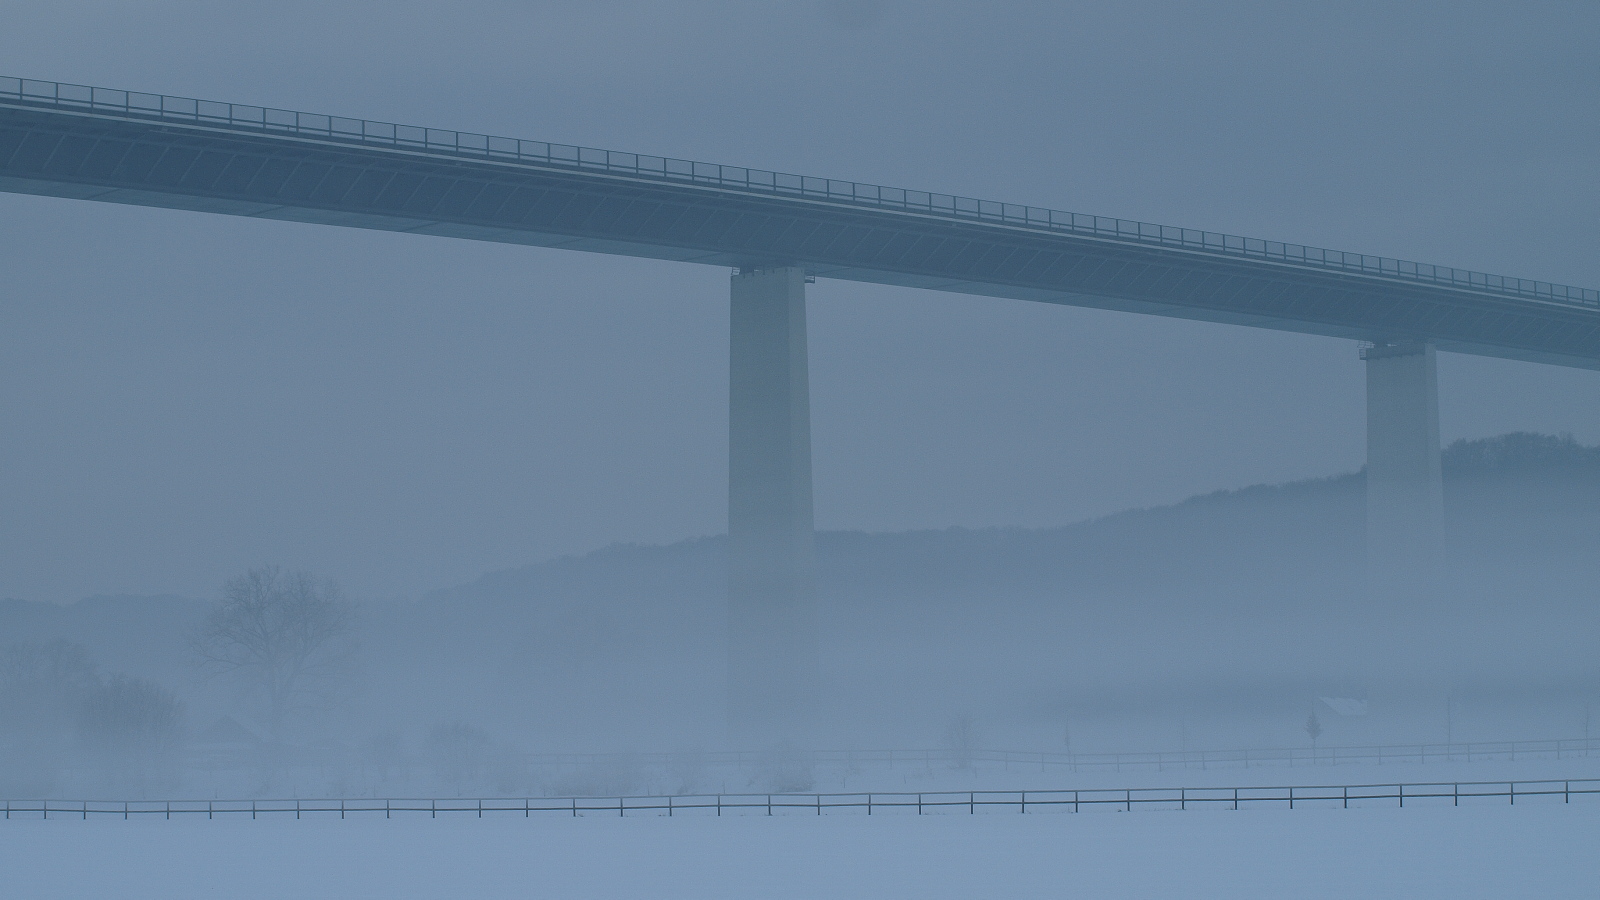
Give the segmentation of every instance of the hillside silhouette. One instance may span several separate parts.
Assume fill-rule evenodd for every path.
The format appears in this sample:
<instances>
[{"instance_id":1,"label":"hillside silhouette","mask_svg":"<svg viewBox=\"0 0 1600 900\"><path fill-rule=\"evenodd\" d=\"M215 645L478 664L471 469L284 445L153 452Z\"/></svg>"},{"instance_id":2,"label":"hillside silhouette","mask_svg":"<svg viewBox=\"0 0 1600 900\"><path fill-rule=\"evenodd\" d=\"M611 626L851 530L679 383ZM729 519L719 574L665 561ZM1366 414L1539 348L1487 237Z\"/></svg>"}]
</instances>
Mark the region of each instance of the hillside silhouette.
<instances>
[{"instance_id":1,"label":"hillside silhouette","mask_svg":"<svg viewBox=\"0 0 1600 900\"><path fill-rule=\"evenodd\" d=\"M841 742L911 743L964 711L1019 726L1140 709L1300 709L1307 696L1412 696L1488 689L1525 699L1594 691L1600 666L1600 558L1593 546L1600 515L1600 450L1566 438L1519 433L1453 444L1443 452L1451 578L1435 595L1399 605L1372 602L1364 582L1363 473L1221 492L1054 528L955 528L893 533L823 532L816 535L828 714ZM483 723L537 746L602 746L648 734L657 746L693 746L719 730L723 678L726 539L719 535L662 546L619 546L500 572L408 602L369 602L363 610L358 706L364 719L342 724L356 730L458 719ZM206 602L176 598L106 597L61 607L13 600L0 603L0 631L8 641L67 639L84 645L104 668L159 680L195 698L203 715L227 709L230 697L186 667L182 637L205 614ZM979 646L1008 652L968 653Z\"/></svg>"}]
</instances>

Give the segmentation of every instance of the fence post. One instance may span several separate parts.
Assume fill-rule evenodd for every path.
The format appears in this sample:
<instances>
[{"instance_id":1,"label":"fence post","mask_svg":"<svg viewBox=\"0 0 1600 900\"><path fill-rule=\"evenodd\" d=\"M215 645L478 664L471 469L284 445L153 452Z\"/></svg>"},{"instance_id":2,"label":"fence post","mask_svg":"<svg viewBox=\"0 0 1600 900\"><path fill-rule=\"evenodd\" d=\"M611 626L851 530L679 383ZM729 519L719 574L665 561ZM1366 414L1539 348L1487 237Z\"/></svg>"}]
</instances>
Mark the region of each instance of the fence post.
<instances>
[{"instance_id":1,"label":"fence post","mask_svg":"<svg viewBox=\"0 0 1600 900\"><path fill-rule=\"evenodd\" d=\"M920 817L923 813L923 795L920 791L917 795L917 813Z\"/></svg>"},{"instance_id":2,"label":"fence post","mask_svg":"<svg viewBox=\"0 0 1600 900\"><path fill-rule=\"evenodd\" d=\"M1403 808L1404 802L1404 784L1398 784L1397 789L1398 799L1400 808Z\"/></svg>"},{"instance_id":3,"label":"fence post","mask_svg":"<svg viewBox=\"0 0 1600 900\"><path fill-rule=\"evenodd\" d=\"M716 815L720 817L722 813L722 796L720 793L717 795L716 811L717 809Z\"/></svg>"},{"instance_id":4,"label":"fence post","mask_svg":"<svg viewBox=\"0 0 1600 900\"><path fill-rule=\"evenodd\" d=\"M1514 805L1515 799L1515 782L1509 782L1509 791L1510 805Z\"/></svg>"},{"instance_id":5,"label":"fence post","mask_svg":"<svg viewBox=\"0 0 1600 900\"><path fill-rule=\"evenodd\" d=\"M1348 810L1348 786L1344 786L1342 789L1343 801L1343 808Z\"/></svg>"},{"instance_id":6,"label":"fence post","mask_svg":"<svg viewBox=\"0 0 1600 900\"><path fill-rule=\"evenodd\" d=\"M436 818L437 809L436 808L437 799L430 799L430 818ZM298 800L297 802L297 810L298 808ZM297 812L297 819L298 817L298 810Z\"/></svg>"},{"instance_id":7,"label":"fence post","mask_svg":"<svg viewBox=\"0 0 1600 900\"><path fill-rule=\"evenodd\" d=\"M975 792L969 792L969 814L975 814Z\"/></svg>"},{"instance_id":8,"label":"fence post","mask_svg":"<svg viewBox=\"0 0 1600 900\"><path fill-rule=\"evenodd\" d=\"M1025 814L1026 812L1026 791L1021 792L1020 813Z\"/></svg>"},{"instance_id":9,"label":"fence post","mask_svg":"<svg viewBox=\"0 0 1600 900\"><path fill-rule=\"evenodd\" d=\"M252 799L251 804L252 821L254 821L257 817L256 806L256 801ZM125 805L125 819L126 817L126 803Z\"/></svg>"},{"instance_id":10,"label":"fence post","mask_svg":"<svg viewBox=\"0 0 1600 900\"><path fill-rule=\"evenodd\" d=\"M1233 788L1233 802L1232 809L1237 811L1238 807L1238 788Z\"/></svg>"},{"instance_id":11,"label":"fence post","mask_svg":"<svg viewBox=\"0 0 1600 900\"><path fill-rule=\"evenodd\" d=\"M171 810L171 806L170 801L167 801L165 805L165 818L170 821ZM46 802L46 807L48 804Z\"/></svg>"},{"instance_id":12,"label":"fence post","mask_svg":"<svg viewBox=\"0 0 1600 900\"><path fill-rule=\"evenodd\" d=\"M822 796L820 793L816 795L816 805L817 815L820 816L822 815L822 804L821 802Z\"/></svg>"},{"instance_id":13,"label":"fence post","mask_svg":"<svg viewBox=\"0 0 1600 900\"><path fill-rule=\"evenodd\" d=\"M481 820L483 811L483 803L482 799L478 799L478 816ZM341 801L341 817L343 817L343 801Z\"/></svg>"},{"instance_id":14,"label":"fence post","mask_svg":"<svg viewBox=\"0 0 1600 900\"><path fill-rule=\"evenodd\" d=\"M213 801L208 801L208 820L211 820L213 817Z\"/></svg>"},{"instance_id":15,"label":"fence post","mask_svg":"<svg viewBox=\"0 0 1600 900\"><path fill-rule=\"evenodd\" d=\"M385 816L388 820L391 816L391 799L386 798L385 803Z\"/></svg>"},{"instance_id":16,"label":"fence post","mask_svg":"<svg viewBox=\"0 0 1600 900\"><path fill-rule=\"evenodd\" d=\"M1452 785L1453 791L1452 795L1453 797L1453 806L1459 806L1459 783L1455 783Z\"/></svg>"},{"instance_id":17,"label":"fence post","mask_svg":"<svg viewBox=\"0 0 1600 900\"><path fill-rule=\"evenodd\" d=\"M668 809L669 817L673 817L673 799L672 795L668 795Z\"/></svg>"},{"instance_id":18,"label":"fence post","mask_svg":"<svg viewBox=\"0 0 1600 900\"><path fill-rule=\"evenodd\" d=\"M345 800L341 798L340 803L340 808L341 820L345 820Z\"/></svg>"},{"instance_id":19,"label":"fence post","mask_svg":"<svg viewBox=\"0 0 1600 900\"><path fill-rule=\"evenodd\" d=\"M1180 787L1180 811L1186 810L1186 789Z\"/></svg>"},{"instance_id":20,"label":"fence post","mask_svg":"<svg viewBox=\"0 0 1600 900\"><path fill-rule=\"evenodd\" d=\"M1293 810L1294 806L1294 788L1291 786L1289 789L1289 809Z\"/></svg>"},{"instance_id":21,"label":"fence post","mask_svg":"<svg viewBox=\"0 0 1600 900\"><path fill-rule=\"evenodd\" d=\"M870 791L867 795L867 814L870 816L872 813L872 806L873 804L872 799L873 795Z\"/></svg>"},{"instance_id":22,"label":"fence post","mask_svg":"<svg viewBox=\"0 0 1600 900\"><path fill-rule=\"evenodd\" d=\"M1564 803L1570 803L1570 781L1564 781L1564 788L1563 793L1564 799Z\"/></svg>"}]
</instances>

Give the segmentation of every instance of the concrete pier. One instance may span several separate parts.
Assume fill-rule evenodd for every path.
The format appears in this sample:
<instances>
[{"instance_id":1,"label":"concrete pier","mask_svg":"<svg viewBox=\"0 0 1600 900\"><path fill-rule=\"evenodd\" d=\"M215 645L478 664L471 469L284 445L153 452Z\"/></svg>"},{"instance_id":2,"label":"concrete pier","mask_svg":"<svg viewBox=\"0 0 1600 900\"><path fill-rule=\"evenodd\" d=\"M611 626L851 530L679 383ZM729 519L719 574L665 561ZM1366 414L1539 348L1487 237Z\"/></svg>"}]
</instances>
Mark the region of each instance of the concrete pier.
<instances>
[{"instance_id":1,"label":"concrete pier","mask_svg":"<svg viewBox=\"0 0 1600 900\"><path fill-rule=\"evenodd\" d=\"M816 714L817 626L814 599L813 513L804 270L792 267L740 269L731 279L729 453L729 731L735 744L749 747L806 746Z\"/></svg>"},{"instance_id":2,"label":"concrete pier","mask_svg":"<svg viewBox=\"0 0 1600 900\"><path fill-rule=\"evenodd\" d=\"M1443 570L1443 500L1435 349L1430 343L1394 343L1365 348L1360 355L1366 363L1367 399L1367 539L1369 578L1375 593L1388 596L1417 596L1434 590Z\"/></svg>"}]
</instances>

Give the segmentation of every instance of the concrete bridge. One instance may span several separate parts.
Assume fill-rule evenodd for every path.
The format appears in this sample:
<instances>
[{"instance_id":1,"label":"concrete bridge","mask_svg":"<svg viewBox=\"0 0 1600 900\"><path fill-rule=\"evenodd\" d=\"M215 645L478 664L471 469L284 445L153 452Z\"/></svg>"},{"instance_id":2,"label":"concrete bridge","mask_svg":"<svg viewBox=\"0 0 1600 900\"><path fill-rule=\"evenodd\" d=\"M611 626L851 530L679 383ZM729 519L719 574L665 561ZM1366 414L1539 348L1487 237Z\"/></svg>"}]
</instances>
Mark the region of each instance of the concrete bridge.
<instances>
[{"instance_id":1,"label":"concrete bridge","mask_svg":"<svg viewBox=\"0 0 1600 900\"><path fill-rule=\"evenodd\" d=\"M825 277L1194 319L1345 338L1361 342L1368 375L1368 537L1373 583L1399 597L1424 589L1438 564L1443 525L1434 352L1439 350L1600 369L1600 291L1279 242L845 181L299 112L0 77L0 190L62 197L656 258L731 267L730 502L730 723L745 742L772 743L802 732L815 698L816 656L812 593L812 503L804 293L807 282Z\"/></svg>"}]
</instances>

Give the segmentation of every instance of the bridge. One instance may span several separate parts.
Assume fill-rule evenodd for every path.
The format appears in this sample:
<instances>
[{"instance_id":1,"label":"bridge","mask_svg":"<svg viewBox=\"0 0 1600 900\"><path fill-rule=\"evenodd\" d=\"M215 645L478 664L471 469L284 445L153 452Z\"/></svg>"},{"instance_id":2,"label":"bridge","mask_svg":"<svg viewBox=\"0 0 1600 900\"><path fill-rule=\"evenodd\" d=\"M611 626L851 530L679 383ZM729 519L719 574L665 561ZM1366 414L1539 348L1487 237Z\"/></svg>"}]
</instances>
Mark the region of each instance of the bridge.
<instances>
[{"instance_id":1,"label":"bridge","mask_svg":"<svg viewBox=\"0 0 1600 900\"><path fill-rule=\"evenodd\" d=\"M730 266L730 717L741 734L769 737L808 717L816 675L812 590L812 503L804 294L811 279L834 278L1244 325L1361 341L1368 374L1368 537L1374 582L1400 596L1426 587L1443 543L1435 352L1439 350L1600 369L1600 291L1314 247L920 191L635 154L252 106L0 77L0 190L4 191Z\"/></svg>"}]
</instances>

